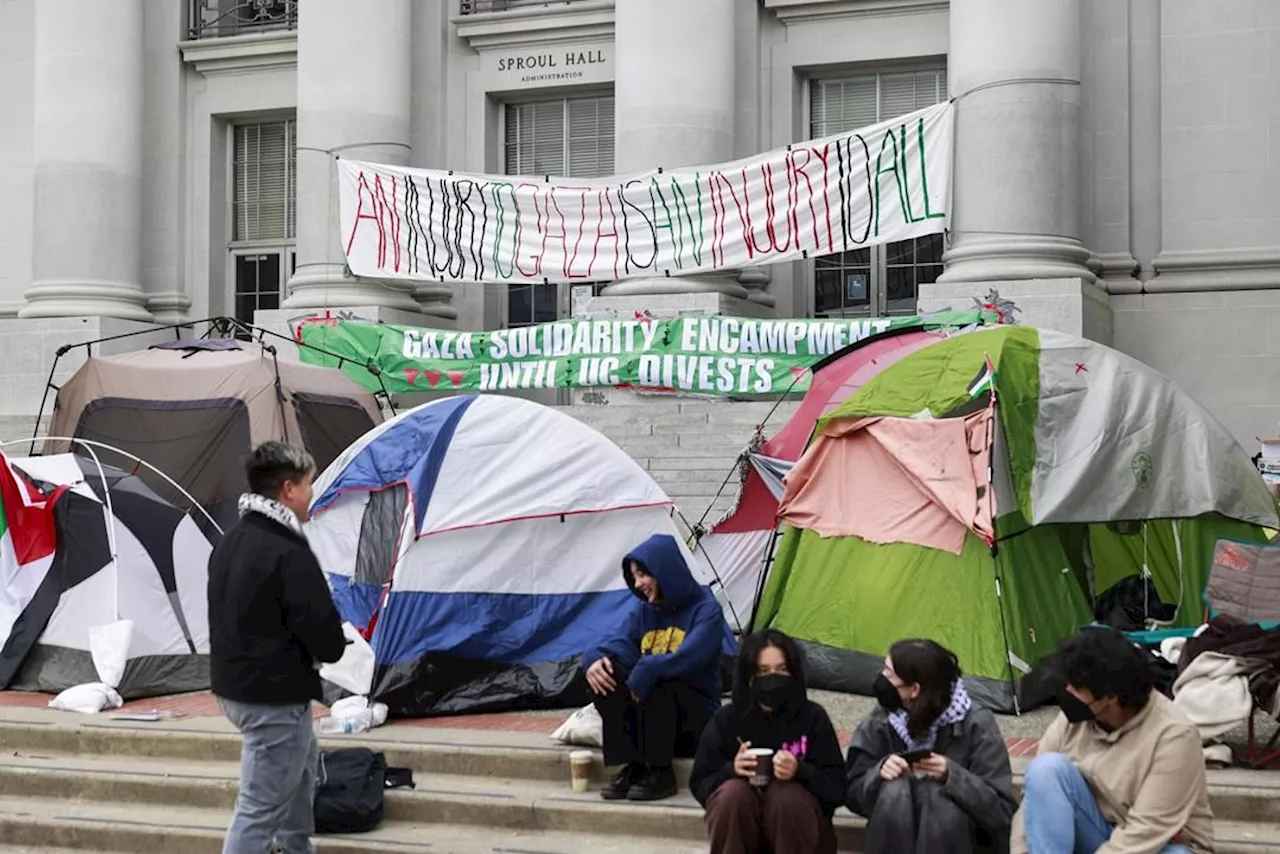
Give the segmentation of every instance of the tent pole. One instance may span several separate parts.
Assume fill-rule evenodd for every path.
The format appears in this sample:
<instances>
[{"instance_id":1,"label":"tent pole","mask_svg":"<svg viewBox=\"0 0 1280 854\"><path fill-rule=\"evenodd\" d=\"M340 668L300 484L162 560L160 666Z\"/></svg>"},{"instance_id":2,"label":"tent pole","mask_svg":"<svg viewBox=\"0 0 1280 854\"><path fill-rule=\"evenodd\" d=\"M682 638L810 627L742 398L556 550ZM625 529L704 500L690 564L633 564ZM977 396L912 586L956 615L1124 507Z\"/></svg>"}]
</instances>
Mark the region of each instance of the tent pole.
<instances>
[{"instance_id":1,"label":"tent pole","mask_svg":"<svg viewBox=\"0 0 1280 854\"><path fill-rule=\"evenodd\" d=\"M98 471L103 491L105 526L111 560L113 584L112 622L118 621L120 617L119 600L119 574L118 551L114 528L115 520L110 487L106 478L104 469L96 452L92 447L85 445Z\"/></svg>"},{"instance_id":2,"label":"tent pole","mask_svg":"<svg viewBox=\"0 0 1280 854\"><path fill-rule=\"evenodd\" d=\"M755 597L753 604L749 627L754 627L759 614L760 604L766 585L768 576L773 562L777 544L780 534L776 519L774 528L770 538L770 542L763 559Z\"/></svg>"}]
</instances>

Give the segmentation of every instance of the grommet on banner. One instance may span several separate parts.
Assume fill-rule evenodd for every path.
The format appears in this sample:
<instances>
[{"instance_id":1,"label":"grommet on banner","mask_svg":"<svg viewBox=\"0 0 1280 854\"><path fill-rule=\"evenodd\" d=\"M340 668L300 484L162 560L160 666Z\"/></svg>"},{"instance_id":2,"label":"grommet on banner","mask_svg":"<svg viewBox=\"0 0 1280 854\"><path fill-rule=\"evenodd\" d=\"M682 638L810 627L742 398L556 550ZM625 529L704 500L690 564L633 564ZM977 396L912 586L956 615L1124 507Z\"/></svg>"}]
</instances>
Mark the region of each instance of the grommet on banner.
<instances>
[{"instance_id":1,"label":"grommet on banner","mask_svg":"<svg viewBox=\"0 0 1280 854\"><path fill-rule=\"evenodd\" d=\"M663 174L663 167L659 166L657 169L657 173L659 174Z\"/></svg>"},{"instance_id":2,"label":"grommet on banner","mask_svg":"<svg viewBox=\"0 0 1280 854\"><path fill-rule=\"evenodd\" d=\"M802 250L802 256L803 260L808 258L808 250L806 249L807 250Z\"/></svg>"},{"instance_id":3,"label":"grommet on banner","mask_svg":"<svg viewBox=\"0 0 1280 854\"><path fill-rule=\"evenodd\" d=\"M664 273L665 277L669 278L671 274L669 269L664 271Z\"/></svg>"},{"instance_id":4,"label":"grommet on banner","mask_svg":"<svg viewBox=\"0 0 1280 854\"><path fill-rule=\"evenodd\" d=\"M787 144L786 149L787 152L791 152L793 150L792 148L792 144Z\"/></svg>"},{"instance_id":5,"label":"grommet on banner","mask_svg":"<svg viewBox=\"0 0 1280 854\"><path fill-rule=\"evenodd\" d=\"M454 170L450 169L449 171L448 169L448 176L452 177L454 174Z\"/></svg>"},{"instance_id":6,"label":"grommet on banner","mask_svg":"<svg viewBox=\"0 0 1280 854\"><path fill-rule=\"evenodd\" d=\"M544 174L544 183L549 183L549 176L548 174Z\"/></svg>"}]
</instances>

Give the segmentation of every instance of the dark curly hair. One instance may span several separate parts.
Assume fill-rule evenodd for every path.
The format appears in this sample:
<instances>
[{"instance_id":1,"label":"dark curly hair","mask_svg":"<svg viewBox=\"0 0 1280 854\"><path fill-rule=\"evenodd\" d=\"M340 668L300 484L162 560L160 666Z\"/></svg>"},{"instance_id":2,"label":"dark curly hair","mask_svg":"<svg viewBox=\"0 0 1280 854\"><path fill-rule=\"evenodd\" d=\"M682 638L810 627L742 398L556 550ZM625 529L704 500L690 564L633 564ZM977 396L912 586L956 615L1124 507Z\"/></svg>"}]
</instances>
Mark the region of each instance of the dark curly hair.
<instances>
[{"instance_id":1,"label":"dark curly hair","mask_svg":"<svg viewBox=\"0 0 1280 854\"><path fill-rule=\"evenodd\" d=\"M1122 707L1133 710L1144 707L1157 683L1154 668L1139 649L1119 630L1097 628L1087 630L1066 639L1060 644L1057 654L1058 669L1065 683L1075 688L1087 690L1097 700L1114 695Z\"/></svg>"}]
</instances>

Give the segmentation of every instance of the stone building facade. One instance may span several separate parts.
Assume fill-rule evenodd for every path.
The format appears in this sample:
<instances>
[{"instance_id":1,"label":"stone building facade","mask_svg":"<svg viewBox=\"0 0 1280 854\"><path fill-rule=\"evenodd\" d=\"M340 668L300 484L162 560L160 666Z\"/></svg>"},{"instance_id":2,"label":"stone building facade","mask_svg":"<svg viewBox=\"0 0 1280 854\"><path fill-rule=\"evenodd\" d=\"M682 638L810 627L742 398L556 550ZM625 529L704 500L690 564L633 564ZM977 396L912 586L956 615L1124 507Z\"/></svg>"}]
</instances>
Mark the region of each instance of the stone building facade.
<instances>
[{"instance_id":1,"label":"stone building facade","mask_svg":"<svg viewBox=\"0 0 1280 854\"><path fill-rule=\"evenodd\" d=\"M274 324L327 307L427 326L485 329L548 320L571 312L570 288L551 285L389 286L348 277L337 237L333 156L479 172L593 176L722 161L850 129L954 97L957 107L953 211L948 235L719 276L596 284L600 298L678 305L687 310L784 316L881 315L967 306L994 290L1018 306L1017 320L1088 335L1137 356L1174 378L1249 444L1280 421L1280 152L1280 3L1270 0L348 0L0 0L0 416L34 415L56 348L68 342L219 315Z\"/></svg>"}]
</instances>

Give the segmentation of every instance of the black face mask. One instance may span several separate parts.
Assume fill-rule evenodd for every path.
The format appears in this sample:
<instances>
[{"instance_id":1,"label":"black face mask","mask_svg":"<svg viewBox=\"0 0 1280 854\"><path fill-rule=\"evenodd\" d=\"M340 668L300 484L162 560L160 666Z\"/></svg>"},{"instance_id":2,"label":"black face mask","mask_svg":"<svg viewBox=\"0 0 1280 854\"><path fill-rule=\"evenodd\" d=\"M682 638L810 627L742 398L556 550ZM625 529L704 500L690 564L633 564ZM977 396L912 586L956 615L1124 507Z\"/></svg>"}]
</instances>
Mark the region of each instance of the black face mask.
<instances>
[{"instance_id":1,"label":"black face mask","mask_svg":"<svg viewBox=\"0 0 1280 854\"><path fill-rule=\"evenodd\" d=\"M887 712L893 712L901 710L904 706L897 689L884 674L880 674L873 683L873 692L881 707Z\"/></svg>"},{"instance_id":2,"label":"black face mask","mask_svg":"<svg viewBox=\"0 0 1280 854\"><path fill-rule=\"evenodd\" d=\"M1090 706L1064 688L1059 694L1057 699L1061 710L1069 723L1074 724L1087 722L1095 719L1095 715Z\"/></svg>"},{"instance_id":3,"label":"black face mask","mask_svg":"<svg viewBox=\"0 0 1280 854\"><path fill-rule=\"evenodd\" d=\"M759 676L752 681L750 688L753 699L760 705L770 709L778 709L794 696L796 685L790 674L772 673Z\"/></svg>"}]
</instances>

